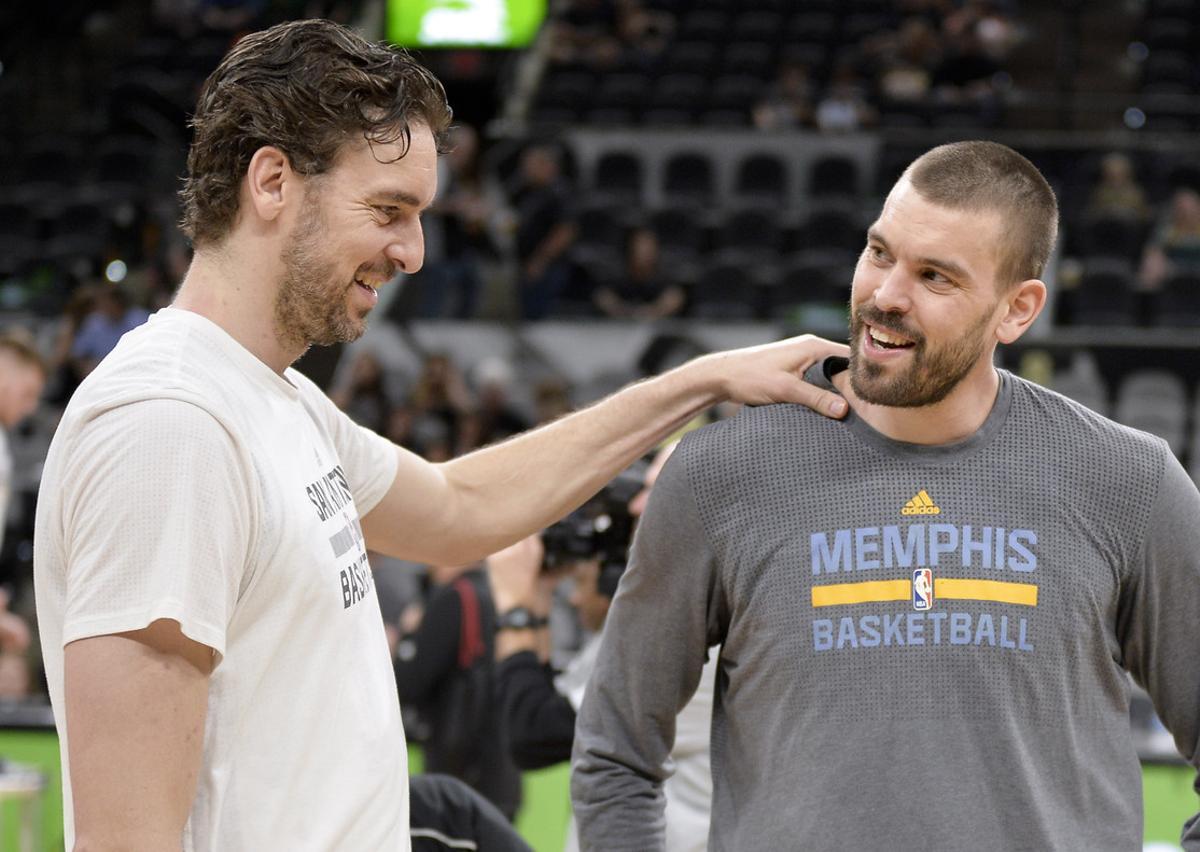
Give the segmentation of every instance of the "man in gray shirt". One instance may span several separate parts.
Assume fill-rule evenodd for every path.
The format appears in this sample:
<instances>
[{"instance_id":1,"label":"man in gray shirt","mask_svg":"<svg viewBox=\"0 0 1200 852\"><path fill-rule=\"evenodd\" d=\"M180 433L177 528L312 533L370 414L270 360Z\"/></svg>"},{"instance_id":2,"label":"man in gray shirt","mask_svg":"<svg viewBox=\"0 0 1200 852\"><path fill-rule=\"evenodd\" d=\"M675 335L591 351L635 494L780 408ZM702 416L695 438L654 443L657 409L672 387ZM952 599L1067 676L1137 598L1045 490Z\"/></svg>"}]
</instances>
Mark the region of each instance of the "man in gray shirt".
<instances>
[{"instance_id":1,"label":"man in gray shirt","mask_svg":"<svg viewBox=\"0 0 1200 852\"><path fill-rule=\"evenodd\" d=\"M843 423L789 405L760 406L687 437L663 472L642 521L579 719L571 790L585 850L661 849L662 790L677 712L696 686L708 646L721 644L712 736L714 790L710 850L1133 850L1142 847L1141 772L1129 733L1127 671L1147 689L1182 753L1195 764L1200 716L1200 496L1166 445L992 366L995 346L1016 340L1038 316L1047 295L1040 278L1056 236L1057 205L1042 175L1018 153L995 143L969 142L937 147L912 164L889 194L856 267L851 297L851 358L829 360L815 370L852 408ZM1183 847L1200 851L1200 825L1184 829Z\"/></svg>"}]
</instances>

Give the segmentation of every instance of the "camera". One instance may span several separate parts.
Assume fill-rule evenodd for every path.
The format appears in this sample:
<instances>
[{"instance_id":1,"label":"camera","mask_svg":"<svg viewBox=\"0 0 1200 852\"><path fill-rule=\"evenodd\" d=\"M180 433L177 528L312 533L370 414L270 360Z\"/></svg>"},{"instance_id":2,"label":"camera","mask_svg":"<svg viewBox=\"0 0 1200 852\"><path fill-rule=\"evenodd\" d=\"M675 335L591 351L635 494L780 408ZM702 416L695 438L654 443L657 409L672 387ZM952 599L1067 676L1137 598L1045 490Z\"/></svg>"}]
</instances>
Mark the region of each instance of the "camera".
<instances>
[{"instance_id":1,"label":"camera","mask_svg":"<svg viewBox=\"0 0 1200 852\"><path fill-rule=\"evenodd\" d=\"M543 571L553 571L573 562L596 559L600 562L599 591L611 597L624 570L634 522L628 510L629 501L643 488L646 466L639 463L620 474L584 505L542 532L544 550Z\"/></svg>"}]
</instances>

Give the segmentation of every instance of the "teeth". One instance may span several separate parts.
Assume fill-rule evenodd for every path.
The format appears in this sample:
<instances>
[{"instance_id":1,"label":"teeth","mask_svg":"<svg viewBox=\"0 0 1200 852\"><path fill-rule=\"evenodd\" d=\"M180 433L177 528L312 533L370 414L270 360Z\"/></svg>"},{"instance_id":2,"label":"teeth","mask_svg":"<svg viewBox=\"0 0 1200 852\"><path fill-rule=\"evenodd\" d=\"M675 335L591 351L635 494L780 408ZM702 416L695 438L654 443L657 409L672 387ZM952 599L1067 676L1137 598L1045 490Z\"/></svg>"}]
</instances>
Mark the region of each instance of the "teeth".
<instances>
[{"instance_id":1,"label":"teeth","mask_svg":"<svg viewBox=\"0 0 1200 852\"><path fill-rule=\"evenodd\" d=\"M907 344L911 342L901 337L894 337L882 330L871 327L869 331L870 336L876 341L889 345L894 345L899 346Z\"/></svg>"}]
</instances>

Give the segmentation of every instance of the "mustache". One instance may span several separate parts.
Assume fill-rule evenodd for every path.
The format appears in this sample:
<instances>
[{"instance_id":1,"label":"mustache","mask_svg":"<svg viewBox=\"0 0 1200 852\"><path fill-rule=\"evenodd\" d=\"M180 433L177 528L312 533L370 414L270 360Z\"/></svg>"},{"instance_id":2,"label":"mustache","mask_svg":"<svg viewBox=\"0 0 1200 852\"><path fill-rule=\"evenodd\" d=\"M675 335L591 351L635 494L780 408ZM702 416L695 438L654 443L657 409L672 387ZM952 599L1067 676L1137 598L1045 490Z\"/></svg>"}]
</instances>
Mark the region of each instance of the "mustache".
<instances>
[{"instance_id":1,"label":"mustache","mask_svg":"<svg viewBox=\"0 0 1200 852\"><path fill-rule=\"evenodd\" d=\"M855 316L859 325L869 324L875 327L894 332L918 344L924 343L924 336L918 332L905 326L899 315L882 311L870 305L865 305L855 310Z\"/></svg>"},{"instance_id":2,"label":"mustache","mask_svg":"<svg viewBox=\"0 0 1200 852\"><path fill-rule=\"evenodd\" d=\"M388 263L384 265L360 267L356 272L356 277L370 276L371 277L377 277L385 281L389 281L396 275L396 265L392 263Z\"/></svg>"}]
</instances>

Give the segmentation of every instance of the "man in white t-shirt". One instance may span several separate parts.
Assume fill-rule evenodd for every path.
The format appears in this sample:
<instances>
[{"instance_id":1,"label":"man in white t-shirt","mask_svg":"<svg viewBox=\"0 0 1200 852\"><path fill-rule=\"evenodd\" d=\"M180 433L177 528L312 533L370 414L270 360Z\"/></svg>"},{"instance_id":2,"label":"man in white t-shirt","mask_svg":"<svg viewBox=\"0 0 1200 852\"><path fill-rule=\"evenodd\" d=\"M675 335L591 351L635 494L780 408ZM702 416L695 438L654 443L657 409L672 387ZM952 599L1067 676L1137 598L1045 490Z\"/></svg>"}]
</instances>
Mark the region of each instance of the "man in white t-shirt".
<instances>
[{"instance_id":1,"label":"man in white t-shirt","mask_svg":"<svg viewBox=\"0 0 1200 852\"><path fill-rule=\"evenodd\" d=\"M352 340L361 335L382 283L422 266L421 214L435 195L437 147L451 120L441 85L405 53L373 44L330 22L301 20L242 38L204 85L195 114L182 221L196 254L172 306L126 336L80 387L65 413L47 459L37 515L35 577L40 633L62 751L67 848L142 850L408 850L406 751L385 635L366 550L428 563L465 564L523 538L571 510L652 445L699 411L730 396L749 402L795 400L840 417L835 397L799 380L804 367L846 348L809 338L702 358L531 433L443 464L430 464L355 425L291 365L310 345Z\"/></svg>"}]
</instances>

